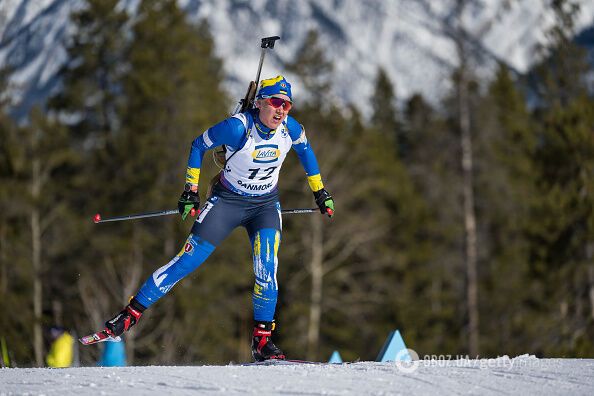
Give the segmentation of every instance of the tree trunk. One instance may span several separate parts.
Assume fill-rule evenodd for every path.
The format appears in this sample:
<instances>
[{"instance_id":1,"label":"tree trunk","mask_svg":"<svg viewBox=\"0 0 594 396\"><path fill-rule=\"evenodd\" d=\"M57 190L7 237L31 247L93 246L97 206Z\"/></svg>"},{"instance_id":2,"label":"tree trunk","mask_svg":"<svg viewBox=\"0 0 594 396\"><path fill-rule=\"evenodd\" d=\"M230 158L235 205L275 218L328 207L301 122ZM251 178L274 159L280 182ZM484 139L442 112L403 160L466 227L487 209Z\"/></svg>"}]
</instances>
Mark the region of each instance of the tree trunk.
<instances>
[{"instance_id":1,"label":"tree trunk","mask_svg":"<svg viewBox=\"0 0 594 396\"><path fill-rule=\"evenodd\" d=\"M469 354L476 357L479 353L479 322L478 299L477 250L477 242L476 219L474 208L473 173L473 155L470 116L470 102L468 88L468 71L466 46L462 26L462 11L465 4L465 0L459 0L459 28L456 41L460 65L459 73L458 92L459 125L461 134L461 158L463 177L463 200L465 243L465 256L467 283L466 290L468 321L468 340Z\"/></svg>"},{"instance_id":2,"label":"tree trunk","mask_svg":"<svg viewBox=\"0 0 594 396\"><path fill-rule=\"evenodd\" d=\"M31 215L30 219L31 223L32 253L33 281L33 310L34 314L33 331L33 344L36 364L39 368L43 366L43 354L42 319L42 260L41 251L42 247L41 238L41 231L40 212L35 203L39 199L41 190L40 169L41 165L39 159L34 159L32 165L31 195L34 203L31 208Z\"/></svg>"},{"instance_id":3,"label":"tree trunk","mask_svg":"<svg viewBox=\"0 0 594 396\"><path fill-rule=\"evenodd\" d=\"M590 319L594 320L594 265L590 265L588 269L590 281Z\"/></svg>"},{"instance_id":4,"label":"tree trunk","mask_svg":"<svg viewBox=\"0 0 594 396\"><path fill-rule=\"evenodd\" d=\"M53 323L58 326L63 326L63 306L61 302L61 301L54 299L52 301Z\"/></svg>"},{"instance_id":5,"label":"tree trunk","mask_svg":"<svg viewBox=\"0 0 594 396\"><path fill-rule=\"evenodd\" d=\"M474 196L472 184L472 153L470 131L466 130L462 135L462 158L464 178L463 185L464 212L465 242L466 245L465 254L467 281L467 298L468 310L469 352L471 356L476 356L479 352L479 323L478 300L477 250L476 220L474 209Z\"/></svg>"},{"instance_id":6,"label":"tree trunk","mask_svg":"<svg viewBox=\"0 0 594 396\"><path fill-rule=\"evenodd\" d=\"M589 287L590 307L590 318L594 321L594 265L592 262L592 256L594 256L594 244L589 244L586 248L586 260L590 263L588 266L588 281Z\"/></svg>"},{"instance_id":7,"label":"tree trunk","mask_svg":"<svg viewBox=\"0 0 594 396\"><path fill-rule=\"evenodd\" d=\"M321 216L312 216L311 226L312 224L312 254L310 263L311 281L311 286L309 320L307 336L307 359L312 360L316 360L318 352L321 322L322 302L323 274L323 238Z\"/></svg>"},{"instance_id":8,"label":"tree trunk","mask_svg":"<svg viewBox=\"0 0 594 396\"><path fill-rule=\"evenodd\" d=\"M6 248L7 250L6 235L6 228L3 224L0 228L0 295L5 296L8 291L8 274L6 262L7 260Z\"/></svg>"}]
</instances>

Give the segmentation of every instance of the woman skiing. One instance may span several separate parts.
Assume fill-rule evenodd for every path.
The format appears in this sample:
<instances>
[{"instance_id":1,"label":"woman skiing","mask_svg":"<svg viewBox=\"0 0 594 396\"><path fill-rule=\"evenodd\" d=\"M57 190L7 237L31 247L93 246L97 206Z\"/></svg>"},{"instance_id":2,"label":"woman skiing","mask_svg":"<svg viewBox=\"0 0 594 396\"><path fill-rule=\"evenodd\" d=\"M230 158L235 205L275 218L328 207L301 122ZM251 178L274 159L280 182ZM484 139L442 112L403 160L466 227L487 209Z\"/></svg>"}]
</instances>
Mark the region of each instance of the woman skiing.
<instances>
[{"instance_id":1,"label":"woman skiing","mask_svg":"<svg viewBox=\"0 0 594 396\"><path fill-rule=\"evenodd\" d=\"M284 359L285 355L271 340L272 332L275 328L274 318L278 292L277 276L278 258L282 229L281 210L277 187L280 169L286 155L291 148L296 152L307 176L307 180L322 214L334 215L334 200L324 188L315 155L306 137L304 129L293 117L288 116L292 103L291 86L282 75L273 78L262 80L256 96L255 108L235 115L211 127L193 141L187 167L185 188L178 202L178 208L183 219L193 210L200 210L198 187L202 158L206 151L222 145L226 148L224 168L209 197L202 208L182 249L170 262L155 271L146 281L124 310L107 322L105 332L112 337L117 337L137 323L143 312L167 293L176 283L199 267L222 241L238 226L246 227L252 246L255 283L252 296L254 316L254 326L252 342L252 353L255 360Z\"/></svg>"}]
</instances>

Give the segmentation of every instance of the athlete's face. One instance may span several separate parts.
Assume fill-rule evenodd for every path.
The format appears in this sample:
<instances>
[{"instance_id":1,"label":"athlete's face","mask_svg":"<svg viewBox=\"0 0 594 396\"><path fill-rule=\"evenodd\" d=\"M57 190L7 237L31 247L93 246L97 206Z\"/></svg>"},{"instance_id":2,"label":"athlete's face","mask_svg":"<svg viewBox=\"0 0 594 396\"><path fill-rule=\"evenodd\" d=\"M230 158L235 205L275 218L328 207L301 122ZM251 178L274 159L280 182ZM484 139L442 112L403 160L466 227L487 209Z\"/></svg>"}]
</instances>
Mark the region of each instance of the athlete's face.
<instances>
[{"instance_id":1,"label":"athlete's face","mask_svg":"<svg viewBox=\"0 0 594 396\"><path fill-rule=\"evenodd\" d=\"M260 109L259 114L260 121L269 128L276 129L287 116L291 107L290 99L287 95L281 94L276 94L271 98L256 100L256 107ZM285 101L275 100L276 99L282 99Z\"/></svg>"}]
</instances>

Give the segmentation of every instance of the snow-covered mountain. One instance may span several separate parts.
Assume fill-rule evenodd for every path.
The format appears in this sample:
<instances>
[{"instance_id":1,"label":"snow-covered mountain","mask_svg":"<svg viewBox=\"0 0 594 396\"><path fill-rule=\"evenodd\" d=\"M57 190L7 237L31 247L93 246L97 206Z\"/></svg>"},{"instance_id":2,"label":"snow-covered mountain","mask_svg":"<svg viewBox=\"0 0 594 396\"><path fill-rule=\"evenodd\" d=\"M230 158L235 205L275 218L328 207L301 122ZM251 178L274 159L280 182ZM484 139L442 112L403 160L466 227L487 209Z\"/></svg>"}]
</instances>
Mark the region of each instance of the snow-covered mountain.
<instances>
[{"instance_id":1,"label":"snow-covered mountain","mask_svg":"<svg viewBox=\"0 0 594 396\"><path fill-rule=\"evenodd\" d=\"M372 93L375 76L380 65L385 69L394 83L399 99L419 91L429 98L438 98L447 89L450 72L457 62L455 45L447 33L455 22L453 0L178 0L193 21L207 19L215 39L217 55L223 58L227 77L225 85L232 97L242 97L247 82L254 79L260 54L260 38L275 35L282 36L273 52L268 55L262 73L263 78L285 72L281 63L293 60L308 31L312 29L319 31L320 43L335 66L333 92L337 97L357 104L365 111L365 101ZM84 0L0 0L0 64L14 67L12 96L21 115L34 103L44 100L57 86L55 74L67 56L63 46L66 38L75 31L68 19L70 13L84 5ZM471 0L466 8L463 18L464 29L473 37L472 46L480 60L479 73L489 73L496 59L503 60L520 72L525 71L534 59L534 46L545 39L544 33L554 20L547 0ZM594 1L579 0L582 9L577 26L580 31L594 25ZM133 11L139 0L122 0L121 5ZM299 84L293 84L297 101L308 94L299 90Z\"/></svg>"}]
</instances>

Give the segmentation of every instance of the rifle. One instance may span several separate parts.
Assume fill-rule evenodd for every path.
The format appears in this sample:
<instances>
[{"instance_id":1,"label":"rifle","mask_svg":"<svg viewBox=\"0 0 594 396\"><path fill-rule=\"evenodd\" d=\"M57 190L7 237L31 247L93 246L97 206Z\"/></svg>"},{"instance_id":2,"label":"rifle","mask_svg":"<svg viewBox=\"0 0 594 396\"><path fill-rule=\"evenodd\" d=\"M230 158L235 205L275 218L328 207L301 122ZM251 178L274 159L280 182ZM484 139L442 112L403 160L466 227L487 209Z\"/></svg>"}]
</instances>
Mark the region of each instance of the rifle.
<instances>
[{"instance_id":1,"label":"rifle","mask_svg":"<svg viewBox=\"0 0 594 396\"><path fill-rule=\"evenodd\" d=\"M240 99L233 113L234 114L241 113L249 110L254 107L255 99L256 94L264 59L266 53L266 49L274 49L275 42L281 38L278 36L273 36L269 37L261 38L261 47L262 49L255 81L250 81L247 91L244 98ZM223 145L219 150L213 151L213 158L218 167L223 170L226 162L225 156L226 150ZM219 174L210 182L211 186L218 181Z\"/></svg>"},{"instance_id":2,"label":"rifle","mask_svg":"<svg viewBox=\"0 0 594 396\"><path fill-rule=\"evenodd\" d=\"M254 101L260 77L262 67L267 48L274 49L275 42L281 38L278 36L272 36L272 37L261 38L261 54L257 73L255 81L251 81L249 84L248 89L244 98L240 100L234 114L236 114L239 108L239 112L244 112L254 107Z\"/></svg>"}]
</instances>

